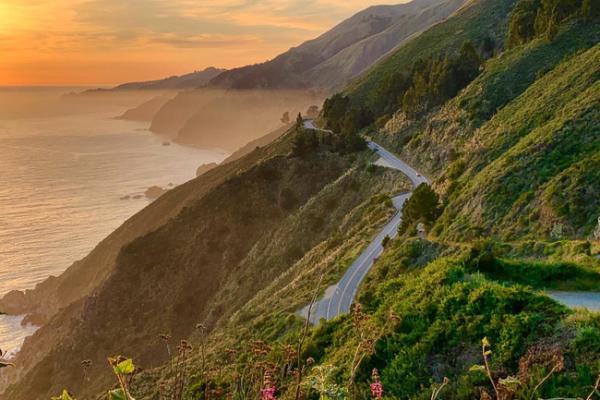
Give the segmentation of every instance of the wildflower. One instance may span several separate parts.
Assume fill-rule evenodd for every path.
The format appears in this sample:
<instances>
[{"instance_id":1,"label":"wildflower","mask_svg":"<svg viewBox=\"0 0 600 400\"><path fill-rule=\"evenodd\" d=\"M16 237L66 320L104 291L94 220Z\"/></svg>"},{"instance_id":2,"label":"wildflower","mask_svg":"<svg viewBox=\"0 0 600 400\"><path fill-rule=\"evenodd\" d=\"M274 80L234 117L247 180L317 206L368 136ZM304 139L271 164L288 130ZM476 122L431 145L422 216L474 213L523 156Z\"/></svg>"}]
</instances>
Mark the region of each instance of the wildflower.
<instances>
[{"instance_id":1,"label":"wildflower","mask_svg":"<svg viewBox=\"0 0 600 400\"><path fill-rule=\"evenodd\" d=\"M374 399L380 400L383 396L383 386L380 380L379 372L375 367L372 371L372 382L370 386L372 397Z\"/></svg>"},{"instance_id":2,"label":"wildflower","mask_svg":"<svg viewBox=\"0 0 600 400\"><path fill-rule=\"evenodd\" d=\"M272 381L271 373L267 370L264 375L264 385L262 390L261 391L261 400L277 400L276 396L275 395L276 391L276 387Z\"/></svg>"}]
</instances>

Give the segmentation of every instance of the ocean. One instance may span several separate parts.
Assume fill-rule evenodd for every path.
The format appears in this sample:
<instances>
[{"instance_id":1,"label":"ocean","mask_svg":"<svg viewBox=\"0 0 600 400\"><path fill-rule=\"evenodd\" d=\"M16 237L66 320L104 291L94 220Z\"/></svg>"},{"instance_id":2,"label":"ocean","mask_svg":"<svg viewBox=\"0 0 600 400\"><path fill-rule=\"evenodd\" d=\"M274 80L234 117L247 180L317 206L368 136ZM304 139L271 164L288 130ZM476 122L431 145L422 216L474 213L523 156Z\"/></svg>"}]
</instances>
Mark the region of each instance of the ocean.
<instances>
[{"instance_id":1,"label":"ocean","mask_svg":"<svg viewBox=\"0 0 600 400\"><path fill-rule=\"evenodd\" d=\"M152 185L170 188L195 177L196 168L201 164L221 161L228 155L220 149L196 149L175 144L165 145L165 139L147 131L148 123L118 120L113 118L141 100L134 98L115 101L105 99L92 101L76 99L65 101L62 94L74 88L0 88L0 296L14 289L22 290L31 288L51 275L58 275L75 261L82 258L98 243L127 219L149 203L143 192ZM25 337L36 331L34 326L21 326L22 316L0 316L0 348L12 354L17 351Z\"/></svg>"}]
</instances>

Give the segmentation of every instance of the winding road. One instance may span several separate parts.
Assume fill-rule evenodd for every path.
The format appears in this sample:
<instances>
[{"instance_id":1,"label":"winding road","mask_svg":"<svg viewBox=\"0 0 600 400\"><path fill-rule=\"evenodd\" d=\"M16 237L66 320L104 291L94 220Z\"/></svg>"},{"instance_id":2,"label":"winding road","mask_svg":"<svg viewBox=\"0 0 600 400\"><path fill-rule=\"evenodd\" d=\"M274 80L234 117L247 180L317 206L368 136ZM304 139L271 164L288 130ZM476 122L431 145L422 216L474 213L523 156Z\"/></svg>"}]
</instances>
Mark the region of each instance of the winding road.
<instances>
[{"instance_id":1,"label":"winding road","mask_svg":"<svg viewBox=\"0 0 600 400\"><path fill-rule=\"evenodd\" d=\"M382 244L386 235L393 239L397 234L398 228L401 222L401 208L412 193L406 193L395 197L392 200L397 212L360 255L351 265L338 283L329 287L326 291L324 297L314 304L310 316L310 321L315 324L322 319L330 320L341 314L349 312L360 285L375 262L384 250ZM429 183L429 181L417 171L375 142L368 141L368 147L377 152L380 157L375 164L401 171L409 178L415 187L422 183ZM312 120L306 120L304 124L305 128L319 130L314 125ZM308 306L299 311L306 319L308 315Z\"/></svg>"},{"instance_id":2,"label":"winding road","mask_svg":"<svg viewBox=\"0 0 600 400\"><path fill-rule=\"evenodd\" d=\"M566 291L547 291L546 295L558 302L565 305L570 308L574 309L581 308L585 308L591 311L600 312L600 292L588 292Z\"/></svg>"}]
</instances>

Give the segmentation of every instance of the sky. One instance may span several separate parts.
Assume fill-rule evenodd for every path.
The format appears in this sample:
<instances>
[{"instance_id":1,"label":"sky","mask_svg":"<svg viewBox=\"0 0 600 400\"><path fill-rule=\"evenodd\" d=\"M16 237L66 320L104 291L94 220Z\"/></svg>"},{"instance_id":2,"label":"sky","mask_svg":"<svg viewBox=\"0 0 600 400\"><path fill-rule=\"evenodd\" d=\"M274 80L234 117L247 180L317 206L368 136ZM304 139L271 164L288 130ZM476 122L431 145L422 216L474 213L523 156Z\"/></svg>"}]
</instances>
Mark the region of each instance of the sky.
<instances>
[{"instance_id":1,"label":"sky","mask_svg":"<svg viewBox=\"0 0 600 400\"><path fill-rule=\"evenodd\" d=\"M191 72L210 66L229 68L265 61L306 40L316 37L351 15L371 5L380 4L386 0L99 0L0 0L0 85L61 85L114 84L131 81L154 79ZM404 0L391 1L398 4Z\"/></svg>"}]
</instances>

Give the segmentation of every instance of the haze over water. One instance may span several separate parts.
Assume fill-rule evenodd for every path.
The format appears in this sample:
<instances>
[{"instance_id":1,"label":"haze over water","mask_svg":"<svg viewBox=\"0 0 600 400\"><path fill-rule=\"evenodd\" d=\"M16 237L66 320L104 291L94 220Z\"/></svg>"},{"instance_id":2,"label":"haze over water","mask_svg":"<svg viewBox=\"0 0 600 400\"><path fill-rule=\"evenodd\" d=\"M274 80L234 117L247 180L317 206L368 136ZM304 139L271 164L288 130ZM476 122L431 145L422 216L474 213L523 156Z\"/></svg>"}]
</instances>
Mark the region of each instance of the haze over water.
<instances>
[{"instance_id":1,"label":"haze over water","mask_svg":"<svg viewBox=\"0 0 600 400\"><path fill-rule=\"evenodd\" d=\"M36 98L52 99L60 95L65 89L0 89L0 105L13 105L0 110L0 296L11 290L31 288L51 275L58 275L75 261L82 258L97 244L127 219L149 203L143 193L151 185L166 187L170 184L180 184L194 177L196 168L203 163L218 162L227 156L220 150L201 150L177 145L163 146L164 139L145 130L148 124L112 119L126 109L122 105L116 106L96 107L96 111L71 113L67 115L54 109L49 105L40 111L40 104L24 99L34 91ZM32 327L20 327L20 317L0 316L0 348L11 351L19 347L24 337L34 331Z\"/></svg>"}]
</instances>

